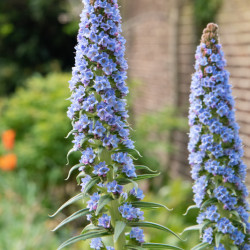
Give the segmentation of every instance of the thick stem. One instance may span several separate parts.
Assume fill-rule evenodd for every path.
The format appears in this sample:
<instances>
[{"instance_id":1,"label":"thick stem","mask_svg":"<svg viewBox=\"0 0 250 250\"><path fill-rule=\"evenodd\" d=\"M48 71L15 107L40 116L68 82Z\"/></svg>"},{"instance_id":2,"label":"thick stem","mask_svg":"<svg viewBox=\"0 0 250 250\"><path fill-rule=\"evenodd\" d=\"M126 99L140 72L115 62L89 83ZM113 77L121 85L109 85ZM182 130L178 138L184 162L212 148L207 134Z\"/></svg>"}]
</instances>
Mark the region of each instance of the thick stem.
<instances>
[{"instance_id":1,"label":"thick stem","mask_svg":"<svg viewBox=\"0 0 250 250\"><path fill-rule=\"evenodd\" d=\"M115 223L121 219L121 216L118 209L119 205L119 201L117 200L115 200L111 202L110 212L111 216L111 222L113 226L114 227L115 227ZM116 242L114 242L114 244L115 250L124 250L125 248L126 243L125 234L125 230L123 230L123 231L120 235Z\"/></svg>"},{"instance_id":2,"label":"thick stem","mask_svg":"<svg viewBox=\"0 0 250 250\"><path fill-rule=\"evenodd\" d=\"M118 209L118 208L120 204L118 199L116 199L111 202L109 212L110 210L111 222L111 223L114 229L115 229L115 227L116 221L120 221L121 219L121 215ZM114 246L115 250L124 250L125 248L126 242L125 235L125 231L124 229L115 243L114 241ZM111 153L105 149L104 149L101 155L101 159L105 161L107 165L111 165L112 163L111 157ZM107 178L108 182L112 182L114 180L114 176L115 174L113 169L111 169L107 175Z\"/></svg>"}]
</instances>

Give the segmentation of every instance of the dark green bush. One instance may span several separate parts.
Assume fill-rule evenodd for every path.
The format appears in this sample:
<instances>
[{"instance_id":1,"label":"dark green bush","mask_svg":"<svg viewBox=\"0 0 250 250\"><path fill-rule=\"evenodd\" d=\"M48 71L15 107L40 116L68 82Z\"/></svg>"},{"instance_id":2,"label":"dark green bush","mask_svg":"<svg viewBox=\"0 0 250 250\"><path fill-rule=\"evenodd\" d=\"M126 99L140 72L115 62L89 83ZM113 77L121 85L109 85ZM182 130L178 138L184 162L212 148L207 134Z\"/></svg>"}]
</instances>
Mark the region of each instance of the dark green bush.
<instances>
[{"instance_id":1,"label":"dark green bush","mask_svg":"<svg viewBox=\"0 0 250 250\"><path fill-rule=\"evenodd\" d=\"M76 42L76 34L78 26L75 16L71 14L72 11L68 0L0 0L0 82L0 95L12 93L15 89L15 87L23 84L23 80L30 76L35 72L45 74L51 71L58 70L58 68L69 69L73 64L73 53Z\"/></svg>"}]
</instances>

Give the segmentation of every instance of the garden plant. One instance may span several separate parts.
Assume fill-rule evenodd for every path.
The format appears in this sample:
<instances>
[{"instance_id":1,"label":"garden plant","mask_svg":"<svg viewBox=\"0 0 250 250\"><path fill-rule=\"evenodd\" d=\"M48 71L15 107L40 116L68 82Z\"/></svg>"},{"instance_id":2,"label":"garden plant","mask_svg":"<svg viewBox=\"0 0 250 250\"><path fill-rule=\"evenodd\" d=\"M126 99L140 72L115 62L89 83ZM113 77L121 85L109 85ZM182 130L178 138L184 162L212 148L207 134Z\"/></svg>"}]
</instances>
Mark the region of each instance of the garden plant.
<instances>
[{"instance_id":1,"label":"garden plant","mask_svg":"<svg viewBox=\"0 0 250 250\"><path fill-rule=\"evenodd\" d=\"M239 136L239 127L235 119L234 100L231 93L231 87L229 83L229 72L224 69L226 63L222 49L218 36L218 25L211 23L204 29L200 45L197 47L196 56L195 72L192 77L190 100L189 120L190 128L190 139L188 147L190 153L189 157L189 161L192 167L192 177L195 181L193 186L195 206L189 208L199 207L199 214L197 218L198 225L185 230L199 229L201 235L202 243L192 249L214 249L223 250L250 249L249 238L249 233L250 225L248 222L248 214L249 206L246 199L248 195L247 187L244 182L246 175L246 166L241 159L243 155L242 142Z\"/></svg>"},{"instance_id":2,"label":"garden plant","mask_svg":"<svg viewBox=\"0 0 250 250\"><path fill-rule=\"evenodd\" d=\"M72 94L70 98L72 103L68 110L68 116L72 121L73 129L69 132L68 136L74 135L73 147L69 152L67 158L72 153L77 151L81 153L80 162L71 168L68 178L74 170L80 170L76 180L81 187L81 192L62 205L54 215L58 213L65 207L77 201L82 200L86 203L86 207L74 213L59 224L55 230L73 220L86 215L89 223L83 230L81 234L66 241L58 248L61 249L71 244L81 240L91 239L90 248L97 249L117 250L124 249L140 249L144 248L151 249L161 248L166 249L181 249L177 247L158 243L146 243L144 236L143 227L149 227L165 231L174 235L179 239L179 236L166 227L152 222L144 221L144 214L143 209L156 208L167 208L163 205L152 202L143 202L144 195L142 190L138 187L137 181L154 177L159 175L146 166L134 165L132 153L136 152L139 158L139 152L134 148L134 143L130 138L130 127L127 120L128 116L125 97L128 93L128 88L125 84L127 67L127 63L124 58L125 46L125 40L121 34L121 19L118 7L117 0L83 0L84 8L81 14L81 19L77 41L75 61L75 67L73 67L72 78L69 83ZM110 246L106 245L106 238L112 238Z\"/></svg>"}]
</instances>

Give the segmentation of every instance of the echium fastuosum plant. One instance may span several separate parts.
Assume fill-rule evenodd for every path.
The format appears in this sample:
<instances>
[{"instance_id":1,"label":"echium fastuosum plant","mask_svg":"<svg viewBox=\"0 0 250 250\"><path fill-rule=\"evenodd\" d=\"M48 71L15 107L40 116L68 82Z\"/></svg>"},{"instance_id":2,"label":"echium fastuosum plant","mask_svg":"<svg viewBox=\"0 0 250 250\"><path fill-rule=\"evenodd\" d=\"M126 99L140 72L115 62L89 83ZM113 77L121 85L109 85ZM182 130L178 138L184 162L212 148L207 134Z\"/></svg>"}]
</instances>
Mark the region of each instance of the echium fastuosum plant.
<instances>
[{"instance_id":1,"label":"echium fastuosum plant","mask_svg":"<svg viewBox=\"0 0 250 250\"><path fill-rule=\"evenodd\" d=\"M189 161L192 167L192 177L194 181L193 189L194 193L194 200L199 210L199 214L196 222L200 225L195 228L200 229L202 242L197 249L225 249L229 250L238 249L250 250L249 239L249 233L250 225L248 222L248 214L249 206L246 199L248 192L244 182L246 175L246 167L241 159L243 155L242 143L239 137L239 127L235 119L234 100L231 93L231 87L229 83L229 72L224 69L226 62L222 51L222 47L218 39L218 26L210 22L204 30L201 40L201 44L197 47L195 68L196 72L192 76L189 117L190 131L189 135L190 139L188 147L190 153L189 157Z\"/></svg>"},{"instance_id":2,"label":"echium fastuosum plant","mask_svg":"<svg viewBox=\"0 0 250 250\"><path fill-rule=\"evenodd\" d=\"M145 166L134 166L131 153L135 151L133 142L129 137L130 132L127 120L128 116L124 97L128 94L128 88L125 83L127 66L127 62L124 58L125 46L125 40L121 35L121 19L118 7L117 0L84 0L84 9L82 13L76 48L75 65L70 82L71 98L72 103L68 111L68 116L72 121L73 128L69 135L74 134L73 147L69 154L75 151L81 151L80 163L70 169L69 176L77 168L80 172L77 177L78 182L81 186L81 192L59 208L55 215L65 207L79 200L83 199L86 203L86 207L78 211L60 223L54 230L79 217L86 216L89 223L83 230L81 234L68 240L61 245L59 249L80 240L91 239L90 247L97 250L102 249L112 250L146 248L150 249L165 248L180 249L180 248L164 244L146 243L144 238L143 227L150 227L162 230L180 237L166 227L150 222L143 221L144 212L140 209L166 207L157 203L140 201L145 197L142 190L138 188L136 181L153 177L158 175ZM103 237L113 237L113 246L106 246ZM136 171L143 171L139 176Z\"/></svg>"}]
</instances>

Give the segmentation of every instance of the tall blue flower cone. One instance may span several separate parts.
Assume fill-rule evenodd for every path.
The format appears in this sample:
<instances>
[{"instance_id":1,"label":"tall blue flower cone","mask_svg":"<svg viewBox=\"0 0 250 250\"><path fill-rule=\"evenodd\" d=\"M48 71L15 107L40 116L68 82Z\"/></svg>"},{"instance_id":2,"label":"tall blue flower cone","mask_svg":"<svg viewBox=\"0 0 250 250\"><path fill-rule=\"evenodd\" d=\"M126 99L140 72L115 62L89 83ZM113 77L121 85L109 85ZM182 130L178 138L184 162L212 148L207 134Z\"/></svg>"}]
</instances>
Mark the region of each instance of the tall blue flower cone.
<instances>
[{"instance_id":1,"label":"tall blue flower cone","mask_svg":"<svg viewBox=\"0 0 250 250\"><path fill-rule=\"evenodd\" d=\"M204 29L200 44L197 48L196 55L195 72L192 77L190 100L189 118L190 132L189 136L190 140L188 145L189 155L189 161L192 167L192 177L194 181L193 189L194 193L194 200L200 212L197 221L201 228L201 236L203 246L218 249L250 249L249 240L249 235L250 225L248 222L248 212L249 206L246 200L248 193L245 183L246 171L246 166L241 159L243 155L242 143L239 137L239 127L235 119L234 99L233 99L229 82L229 72L225 69L226 63L221 45L218 38L218 25L211 23Z\"/></svg>"},{"instance_id":2,"label":"tall blue flower cone","mask_svg":"<svg viewBox=\"0 0 250 250\"><path fill-rule=\"evenodd\" d=\"M70 99L72 103L67 113L72 122L73 130L68 134L74 136L73 147L69 152L68 157L72 152L79 151L81 155L79 164L71 168L69 176L73 170L79 169L77 179L81 189L81 193L66 202L54 215L61 211L66 206L83 198L86 202L86 208L79 210L58 225L55 230L78 217L86 215L89 223L81 234L66 241L58 248L61 249L80 240L91 239L90 247L99 250L116 250L159 247L166 247L165 244L151 243L146 243L142 227L150 227L159 229L180 237L166 227L153 223L144 221L142 208L155 208L166 207L160 204L140 201L144 198L143 192L138 187L136 181L153 177L158 175L145 166L134 166L132 153L136 152L140 156L134 148L134 142L129 138L130 130L127 120L128 115L125 96L129 93L125 82L127 75L127 63L124 58L125 46L125 40L121 34L121 18L118 7L117 0L84 0L84 9L82 13L76 48L75 64L70 82L70 89L72 93ZM106 246L103 240L104 236L111 238L112 246ZM166 246L176 250L181 248L171 246ZM137 168L142 171L140 175L136 172ZM126 232L129 237L124 237Z\"/></svg>"}]
</instances>

